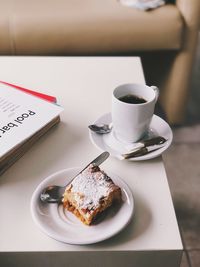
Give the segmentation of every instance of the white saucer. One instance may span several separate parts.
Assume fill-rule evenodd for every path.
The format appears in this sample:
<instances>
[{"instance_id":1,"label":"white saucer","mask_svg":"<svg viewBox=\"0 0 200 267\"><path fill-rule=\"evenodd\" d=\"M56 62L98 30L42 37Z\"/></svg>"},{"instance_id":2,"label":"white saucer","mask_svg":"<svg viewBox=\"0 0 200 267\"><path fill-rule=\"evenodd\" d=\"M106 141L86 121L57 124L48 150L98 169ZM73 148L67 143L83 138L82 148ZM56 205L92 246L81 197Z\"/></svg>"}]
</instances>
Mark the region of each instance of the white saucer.
<instances>
[{"instance_id":1,"label":"white saucer","mask_svg":"<svg viewBox=\"0 0 200 267\"><path fill-rule=\"evenodd\" d=\"M72 244L79 244L79 245L96 243L102 241L111 237L119 232L128 224L132 217L134 208L134 204L132 192L124 181L116 175L106 171L108 175L112 178L113 182L117 184L122 190L122 204L114 207L106 212L95 225L87 226L81 222L70 212L63 209L63 205L42 203L40 199L40 192L46 187L53 184L60 185L64 185L68 183L72 177L80 171L80 168L70 168L55 173L48 177L38 186L33 194L31 201L31 213L34 221L39 228L46 234L52 238L65 243Z\"/></svg>"},{"instance_id":2,"label":"white saucer","mask_svg":"<svg viewBox=\"0 0 200 267\"><path fill-rule=\"evenodd\" d=\"M156 115L153 115L149 130L145 137L143 138L150 138L154 136L161 136L168 140L164 143L163 147L157 150L143 156L132 158L128 160L134 161L138 161L151 159L156 157L160 155L169 147L171 143L173 138L173 134L171 129L167 122L163 120L163 119ZM126 152L127 152L127 147L132 145L125 143L123 143L116 138L113 132L106 134L97 134L94 132L90 130L89 132L90 138L93 144L99 149L103 151L107 151L111 154L110 155L119 159L122 159L120 155ZM94 123L95 124L110 124L112 121L111 117L111 113L107 113L98 118Z\"/></svg>"}]
</instances>

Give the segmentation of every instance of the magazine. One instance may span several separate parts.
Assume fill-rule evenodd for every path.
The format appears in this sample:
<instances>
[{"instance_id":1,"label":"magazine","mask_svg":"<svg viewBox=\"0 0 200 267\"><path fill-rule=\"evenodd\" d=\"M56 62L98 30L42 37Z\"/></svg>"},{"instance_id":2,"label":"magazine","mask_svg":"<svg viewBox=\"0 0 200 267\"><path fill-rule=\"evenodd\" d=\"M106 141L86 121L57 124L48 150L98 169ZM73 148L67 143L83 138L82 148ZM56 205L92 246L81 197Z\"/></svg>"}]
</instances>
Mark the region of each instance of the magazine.
<instances>
[{"instance_id":1,"label":"magazine","mask_svg":"<svg viewBox=\"0 0 200 267\"><path fill-rule=\"evenodd\" d=\"M13 162L23 154L27 148L31 146L35 140L36 140L54 125L58 123L60 120L59 116L63 109L63 108L54 103L52 103L37 96L33 95L33 93L28 93L13 87L11 91L10 85L0 83L0 153L0 173L1 169L10 164L9 162Z\"/></svg>"}]
</instances>

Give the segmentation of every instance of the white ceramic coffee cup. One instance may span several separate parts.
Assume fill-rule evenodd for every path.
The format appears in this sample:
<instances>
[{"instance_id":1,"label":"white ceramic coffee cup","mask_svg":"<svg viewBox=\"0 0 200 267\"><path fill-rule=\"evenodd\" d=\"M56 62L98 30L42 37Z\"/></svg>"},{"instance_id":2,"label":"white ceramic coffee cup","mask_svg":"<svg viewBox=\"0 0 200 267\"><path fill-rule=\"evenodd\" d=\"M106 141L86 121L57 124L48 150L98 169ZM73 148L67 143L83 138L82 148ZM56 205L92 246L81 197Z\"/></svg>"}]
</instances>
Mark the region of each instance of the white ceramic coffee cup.
<instances>
[{"instance_id":1,"label":"white ceramic coffee cup","mask_svg":"<svg viewBox=\"0 0 200 267\"><path fill-rule=\"evenodd\" d=\"M148 130L152 118L154 113L155 104L157 101L159 94L159 89L154 86L150 86L139 84L123 84L114 89L112 97L112 118L114 134L119 140L123 142L130 143L135 142L142 138ZM118 99L126 95L131 95L129 94L142 98L146 100L146 102L141 104L131 104L124 102Z\"/></svg>"}]
</instances>

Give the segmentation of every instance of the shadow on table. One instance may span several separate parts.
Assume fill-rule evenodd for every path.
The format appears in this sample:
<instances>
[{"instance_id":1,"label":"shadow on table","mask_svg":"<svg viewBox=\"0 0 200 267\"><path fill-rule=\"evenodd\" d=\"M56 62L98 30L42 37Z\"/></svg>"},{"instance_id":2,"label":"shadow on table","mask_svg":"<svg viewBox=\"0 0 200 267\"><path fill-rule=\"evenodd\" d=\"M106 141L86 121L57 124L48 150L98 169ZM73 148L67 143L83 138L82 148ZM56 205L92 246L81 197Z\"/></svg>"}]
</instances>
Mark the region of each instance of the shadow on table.
<instances>
[{"instance_id":1,"label":"shadow on table","mask_svg":"<svg viewBox=\"0 0 200 267\"><path fill-rule=\"evenodd\" d=\"M125 229L115 236L105 241L101 242L97 244L93 244L92 247L99 248L102 246L105 248L107 246L112 246L117 249L117 246L122 246L125 242L127 246L127 243L133 241L131 240L136 240L140 238L141 236L145 234L151 223L152 217L151 211L148 205L139 195L135 194L134 195L134 205L135 205L134 209L134 213L132 218L130 222Z\"/></svg>"}]
</instances>

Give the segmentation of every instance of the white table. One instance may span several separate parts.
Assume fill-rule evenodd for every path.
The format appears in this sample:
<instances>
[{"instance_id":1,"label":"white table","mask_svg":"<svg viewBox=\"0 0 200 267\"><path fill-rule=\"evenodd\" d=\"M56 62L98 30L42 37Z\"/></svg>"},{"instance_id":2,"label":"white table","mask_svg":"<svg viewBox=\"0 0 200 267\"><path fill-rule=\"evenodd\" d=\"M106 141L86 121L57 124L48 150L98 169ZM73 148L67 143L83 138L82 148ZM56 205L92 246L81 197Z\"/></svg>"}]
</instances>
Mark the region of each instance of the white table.
<instances>
[{"instance_id":1,"label":"white table","mask_svg":"<svg viewBox=\"0 0 200 267\"><path fill-rule=\"evenodd\" d=\"M65 109L61 116L61 124L46 134L19 160L5 173L0 178L0 265L5 267L10 266L67 266L72 267L77 266L134 267L179 267L182 250L182 245L163 163L161 157L143 162L135 162L121 161L111 158L104 163L104 167L119 175L129 184L134 196L136 209L133 219L128 227L119 234L109 240L94 245L80 246L64 244L50 238L38 230L31 217L30 210L30 198L37 185L47 176L59 170L74 166L82 166L100 153L89 141L87 125L103 114L110 111L111 99L111 91L120 84L130 82L145 83L140 58L95 58L79 57L75 58L69 57L0 57L0 79L12 83L57 96L58 101Z\"/></svg>"}]
</instances>

